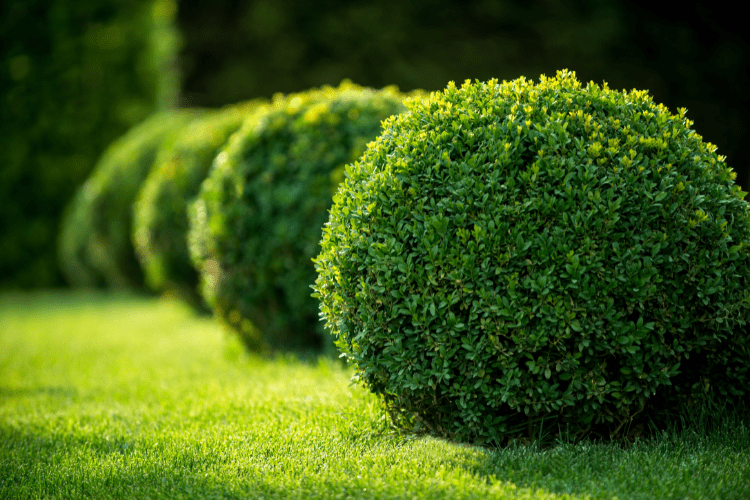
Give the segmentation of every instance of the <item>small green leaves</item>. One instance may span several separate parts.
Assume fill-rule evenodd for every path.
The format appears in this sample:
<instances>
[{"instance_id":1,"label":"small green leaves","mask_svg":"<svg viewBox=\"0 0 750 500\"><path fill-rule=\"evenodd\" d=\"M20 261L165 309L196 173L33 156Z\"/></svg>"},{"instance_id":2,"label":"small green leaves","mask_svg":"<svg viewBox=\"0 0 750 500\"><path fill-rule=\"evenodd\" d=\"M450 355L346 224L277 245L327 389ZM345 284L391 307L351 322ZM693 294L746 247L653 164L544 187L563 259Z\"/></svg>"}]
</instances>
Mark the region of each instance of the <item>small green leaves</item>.
<instances>
[{"instance_id":1,"label":"small green leaves","mask_svg":"<svg viewBox=\"0 0 750 500\"><path fill-rule=\"evenodd\" d=\"M745 251L750 235L750 209L737 193L723 160L686 129L685 120L653 102L645 91L619 92L592 84L583 87L572 72L562 71L535 84L523 78L510 82L467 82L459 89L452 85L389 121L382 135L370 145L340 189L323 236L316 285L328 329L344 341L339 344L365 386L382 397L396 422L422 422L439 435L486 444L519 437L540 421L570 426L583 433L592 425L602 434L617 431L658 392L661 408L668 412L684 399L706 397L691 387L706 378L721 396L742 398L750 384L748 373L726 367L750 365L745 328L750 300L750 255ZM502 417L505 428L481 424ZM680 367L679 390L672 386L678 362ZM363 218L354 225L350 214L360 211Z\"/></svg>"},{"instance_id":2,"label":"small green leaves","mask_svg":"<svg viewBox=\"0 0 750 500\"><path fill-rule=\"evenodd\" d=\"M406 110L403 101L406 96L391 88L375 91L345 81L337 88L325 87L287 96L277 96L273 104L247 117L242 126L221 149L193 207L190 236L193 261L201 272L202 293L217 315L241 335L251 349L320 348L323 344L324 334L317 301L310 296L309 288L316 278L315 266L330 266L331 256L323 255L313 261L320 248L321 229L332 238L339 238L333 227L324 227L340 180L345 184L362 174L362 166L350 163L361 155L367 144L382 132L383 121ZM339 193L336 207L330 211L345 220L354 246L368 254L352 258L333 278L336 287L363 286L382 295L377 306L381 309L405 298L406 289L398 286L393 273L408 274L414 266L411 261L399 258L388 275L364 276L357 270L365 266L370 252L381 256L396 251L395 224L376 235L368 231L365 221L382 213L392 215L392 207L383 207L380 200L355 198ZM345 295L341 289L316 290L317 295L338 299ZM337 328L357 334L354 320L348 318L338 322Z\"/></svg>"}]
</instances>

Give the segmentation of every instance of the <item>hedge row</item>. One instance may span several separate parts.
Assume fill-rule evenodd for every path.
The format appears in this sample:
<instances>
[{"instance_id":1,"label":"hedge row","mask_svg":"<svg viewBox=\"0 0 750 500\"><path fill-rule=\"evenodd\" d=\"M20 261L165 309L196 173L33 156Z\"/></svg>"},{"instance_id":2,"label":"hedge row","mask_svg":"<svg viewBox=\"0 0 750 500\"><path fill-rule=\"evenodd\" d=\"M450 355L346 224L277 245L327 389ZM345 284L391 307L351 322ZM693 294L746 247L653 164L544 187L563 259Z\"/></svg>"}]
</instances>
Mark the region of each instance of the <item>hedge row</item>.
<instances>
[{"instance_id":1,"label":"hedge row","mask_svg":"<svg viewBox=\"0 0 750 500\"><path fill-rule=\"evenodd\" d=\"M190 249L196 266L201 272L203 294L218 316L238 331L249 347L256 350L267 345L283 348L320 348L323 337L323 325L318 320L318 304L310 295L315 273L311 260L319 251L320 232L334 193L343 177L344 166L356 160L381 131L381 121L404 110L404 96L393 87L376 91L345 82L337 88L323 88L276 98L269 109L247 121L221 152L191 211Z\"/></svg>"},{"instance_id":2,"label":"hedge row","mask_svg":"<svg viewBox=\"0 0 750 500\"><path fill-rule=\"evenodd\" d=\"M250 113L264 108L264 101L256 100L212 112L207 116L193 121L171 137L167 143L163 144L155 162L141 188L133 210L133 242L149 288L158 291L172 290L192 304L199 305L201 301L197 291L198 275L191 261L185 241L188 230L187 205L197 196L202 182L207 175L213 160L228 139L242 124Z\"/></svg>"},{"instance_id":3,"label":"hedge row","mask_svg":"<svg viewBox=\"0 0 750 500\"><path fill-rule=\"evenodd\" d=\"M443 93L405 95L392 88L372 90L348 83L215 110L184 110L154 115L111 146L66 213L59 254L69 280L83 285L143 286L142 264L148 287L175 291L197 306L203 300L254 351L324 349L324 326L356 371L355 379L383 399L396 425L462 441L496 445L564 430L570 436L626 437L633 426L661 425L675 413L715 399L741 403L747 396L750 361L747 320L750 315L750 207L723 158L693 130L683 108L674 115L643 91L620 92L592 83L583 86L572 72L562 71L552 78L450 84Z\"/></svg>"},{"instance_id":4,"label":"hedge row","mask_svg":"<svg viewBox=\"0 0 750 500\"><path fill-rule=\"evenodd\" d=\"M156 114L128 132L109 147L100 160L90 178L82 185L64 216L59 247L61 269L70 284L81 286L141 287L143 283L143 274L135 256L131 241L131 231L132 205L143 182L150 170L160 149L185 125L201 113L192 111L172 111Z\"/></svg>"},{"instance_id":5,"label":"hedge row","mask_svg":"<svg viewBox=\"0 0 750 500\"><path fill-rule=\"evenodd\" d=\"M407 96L390 87L377 91L346 82L337 87L326 87L288 95L275 95L272 102L257 100L217 110L181 110L154 115L111 145L66 211L59 243L60 264L68 282L74 285L147 288L157 292L174 292L199 309L208 305L215 315L236 331L251 349L282 348L321 348L324 336L317 303L311 296L315 273L311 259L318 253L321 228L346 164L355 161L380 132L383 120L406 109L403 103Z\"/></svg>"}]
</instances>

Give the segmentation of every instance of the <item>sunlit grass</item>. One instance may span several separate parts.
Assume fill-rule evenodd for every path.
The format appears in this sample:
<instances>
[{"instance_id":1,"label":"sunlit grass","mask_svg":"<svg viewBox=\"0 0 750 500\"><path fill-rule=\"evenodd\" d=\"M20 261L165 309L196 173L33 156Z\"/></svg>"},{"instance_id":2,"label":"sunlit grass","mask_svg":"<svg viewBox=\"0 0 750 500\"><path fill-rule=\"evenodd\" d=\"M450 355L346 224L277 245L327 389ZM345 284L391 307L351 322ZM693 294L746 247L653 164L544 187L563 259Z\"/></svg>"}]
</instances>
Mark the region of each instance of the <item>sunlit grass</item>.
<instances>
[{"instance_id":1,"label":"sunlit grass","mask_svg":"<svg viewBox=\"0 0 750 500\"><path fill-rule=\"evenodd\" d=\"M686 431L664 433L655 439L630 446L614 444L560 445L544 450L529 445L494 451L428 438L410 438L393 434L376 400L361 388L349 386L350 371L327 358L305 362L289 357L272 360L246 355L240 345L209 318L197 317L178 302L129 296L62 292L0 295L0 498L529 498L750 499L750 430L747 420L730 415L721 423L695 425Z\"/></svg>"}]
</instances>

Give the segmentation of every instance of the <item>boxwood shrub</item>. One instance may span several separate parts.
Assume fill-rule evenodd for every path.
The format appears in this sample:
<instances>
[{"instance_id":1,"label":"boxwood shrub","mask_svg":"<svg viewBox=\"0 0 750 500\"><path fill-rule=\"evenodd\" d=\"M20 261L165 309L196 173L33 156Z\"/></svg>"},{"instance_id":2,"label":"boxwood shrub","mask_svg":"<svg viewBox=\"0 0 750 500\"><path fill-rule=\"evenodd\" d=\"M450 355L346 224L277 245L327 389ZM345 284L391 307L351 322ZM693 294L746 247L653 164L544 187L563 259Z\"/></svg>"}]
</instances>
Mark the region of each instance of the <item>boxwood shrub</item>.
<instances>
[{"instance_id":1,"label":"boxwood shrub","mask_svg":"<svg viewBox=\"0 0 750 500\"><path fill-rule=\"evenodd\" d=\"M320 232L337 185L343 177L343 166L355 160L381 131L381 121L406 109L402 102L405 96L392 87L377 91L344 81L338 88L325 87L285 96L277 94L268 110L246 121L218 155L195 203L191 206L189 242L192 257L201 274L201 288L204 296L217 315L238 332L250 349L297 349L320 348L323 336L318 319L317 302L311 298L310 288L316 277L311 259L319 252Z\"/></svg>"},{"instance_id":2,"label":"boxwood shrub","mask_svg":"<svg viewBox=\"0 0 750 500\"><path fill-rule=\"evenodd\" d=\"M201 183L207 175L213 160L230 135L240 127L245 119L266 101L258 100L226 107L195 120L183 128L163 146L152 169L143 184L134 205L133 218L133 242L144 273L147 286L157 291L169 290L176 293L197 307L201 302L197 289L198 283L198 274L191 262L187 244L188 221L187 206L198 194Z\"/></svg>"},{"instance_id":3,"label":"boxwood shrub","mask_svg":"<svg viewBox=\"0 0 750 500\"><path fill-rule=\"evenodd\" d=\"M459 440L496 444L563 431L572 436L625 436L648 418L658 425L671 411L715 397L737 400L748 396L750 356L748 325L750 262L748 205L723 158L693 130L683 108L673 115L644 91L619 92L593 83L582 85L573 72L561 71L553 79L467 82L459 89L452 83L425 102L412 101L409 112L387 120L384 132L348 170L334 202L315 264L319 274L315 288L328 329L337 336L337 344L356 369L355 379L383 398L396 424Z\"/></svg>"},{"instance_id":4,"label":"boxwood shrub","mask_svg":"<svg viewBox=\"0 0 750 500\"><path fill-rule=\"evenodd\" d=\"M142 183L154 163L158 151L163 142L191 120L197 118L203 112L195 110L181 110L157 113L132 129L109 146L98 162L90 177L79 189L64 214L59 240L59 258L61 270L70 284L79 286L143 287L143 275L131 244L132 205Z\"/></svg>"}]
</instances>

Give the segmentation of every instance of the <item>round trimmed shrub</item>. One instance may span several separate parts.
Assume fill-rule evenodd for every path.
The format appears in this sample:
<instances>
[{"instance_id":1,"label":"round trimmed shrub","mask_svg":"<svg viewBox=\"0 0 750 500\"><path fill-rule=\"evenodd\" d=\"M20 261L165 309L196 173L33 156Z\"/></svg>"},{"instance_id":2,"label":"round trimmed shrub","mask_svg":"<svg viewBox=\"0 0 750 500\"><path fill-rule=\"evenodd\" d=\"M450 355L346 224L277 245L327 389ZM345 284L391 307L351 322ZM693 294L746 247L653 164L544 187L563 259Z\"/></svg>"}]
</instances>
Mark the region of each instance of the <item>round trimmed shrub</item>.
<instances>
[{"instance_id":1,"label":"round trimmed shrub","mask_svg":"<svg viewBox=\"0 0 750 500\"><path fill-rule=\"evenodd\" d=\"M135 255L131 240L132 205L143 181L154 163L158 151L164 141L203 112L195 110L181 110L158 113L133 128L107 148L89 178L80 188L63 216L59 246L59 258L62 271L69 283L76 286L143 287L143 275Z\"/></svg>"},{"instance_id":2,"label":"round trimmed shrub","mask_svg":"<svg viewBox=\"0 0 750 500\"><path fill-rule=\"evenodd\" d=\"M582 87L572 72L563 71L536 84L523 78L509 82L466 83L459 89L451 82L445 91L409 105L410 111L388 120L383 133L351 168L335 197L316 262L319 275L314 287L328 328L356 370L355 379L382 398L396 423L458 440L495 444L547 434L623 436L645 415L658 423L671 411L718 395L734 401L747 396L750 343L747 327L750 271L748 206L722 156L691 129L683 108L674 116L642 91L618 92L592 83Z\"/></svg>"},{"instance_id":3,"label":"round trimmed shrub","mask_svg":"<svg viewBox=\"0 0 750 500\"><path fill-rule=\"evenodd\" d=\"M250 113L254 112L264 101L258 100L227 107L192 122L180 130L161 150L152 169L142 186L133 208L133 242L145 276L146 284L155 291L172 290L197 307L202 301L197 291L198 274L191 262L187 244L188 221L187 206L197 195L215 156L231 134L239 128Z\"/></svg>"},{"instance_id":4,"label":"round trimmed shrub","mask_svg":"<svg viewBox=\"0 0 750 500\"><path fill-rule=\"evenodd\" d=\"M319 251L320 232L337 185L343 177L343 166L357 159L367 144L381 132L381 121L404 110L404 96L391 87L378 91L361 87L345 81L337 88L325 87L287 96L276 95L267 111L249 118L218 155L190 213L189 247L195 264L200 273L203 296L219 318L235 329L250 350L321 348L323 336L316 301L310 295L316 272L311 260Z\"/></svg>"}]
</instances>

